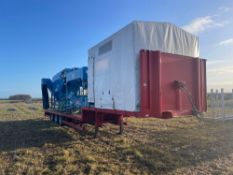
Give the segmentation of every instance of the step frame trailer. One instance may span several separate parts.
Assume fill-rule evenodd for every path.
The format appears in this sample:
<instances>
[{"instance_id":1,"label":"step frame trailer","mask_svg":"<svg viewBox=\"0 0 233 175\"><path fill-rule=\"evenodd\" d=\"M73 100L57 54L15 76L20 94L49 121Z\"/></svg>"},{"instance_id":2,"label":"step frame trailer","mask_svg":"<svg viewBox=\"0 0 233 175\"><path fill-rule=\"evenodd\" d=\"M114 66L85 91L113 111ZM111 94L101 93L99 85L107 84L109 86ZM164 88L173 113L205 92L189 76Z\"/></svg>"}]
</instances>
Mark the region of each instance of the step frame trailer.
<instances>
[{"instance_id":1,"label":"step frame trailer","mask_svg":"<svg viewBox=\"0 0 233 175\"><path fill-rule=\"evenodd\" d=\"M206 93L206 60L204 59L156 51L146 50L141 50L139 62L140 64L140 88L140 111L129 111L113 109L107 109L92 107L81 107L81 114L71 114L55 111L51 109L44 109L45 116L48 116L52 121L61 125L66 125L80 131L85 130L85 124L90 124L95 126L95 137L98 135L99 127L102 127L104 123L111 123L119 126L119 133L123 134L123 126L128 124L123 118L132 116L137 117L152 117L166 119L176 116L193 115L193 105L194 105L199 112L206 112L207 108ZM193 104L191 104L186 94L181 89L176 87L177 81L182 82L187 88L193 100Z\"/></svg>"}]
</instances>

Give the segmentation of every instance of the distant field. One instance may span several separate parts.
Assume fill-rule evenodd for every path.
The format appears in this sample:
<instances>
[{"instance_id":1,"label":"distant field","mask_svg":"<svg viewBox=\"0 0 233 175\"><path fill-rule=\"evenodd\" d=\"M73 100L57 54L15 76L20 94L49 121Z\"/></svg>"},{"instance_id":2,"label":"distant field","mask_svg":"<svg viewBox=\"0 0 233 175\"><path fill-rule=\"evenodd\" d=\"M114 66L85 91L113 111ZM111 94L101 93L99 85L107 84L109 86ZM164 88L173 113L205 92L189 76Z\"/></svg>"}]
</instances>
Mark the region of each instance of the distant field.
<instances>
[{"instance_id":1,"label":"distant field","mask_svg":"<svg viewBox=\"0 0 233 175\"><path fill-rule=\"evenodd\" d=\"M166 120L155 119L151 118L144 119L128 118L128 125L125 129L124 135L117 135L118 127L107 125L100 130L99 137L94 140L93 135L94 130L92 126L87 126L87 131L82 134L66 127L61 127L52 123L45 118L39 102L30 104L21 102L15 103L11 103L8 101L0 101L0 175L17 174L58 174L62 175L71 174L172 174L233 174L233 121L199 121L193 117L178 118Z\"/></svg>"},{"instance_id":2,"label":"distant field","mask_svg":"<svg viewBox=\"0 0 233 175\"><path fill-rule=\"evenodd\" d=\"M4 99L0 99L0 103L11 103L24 102L23 100L12 100ZM39 99L33 99L30 101L37 103L37 102L41 102L43 100Z\"/></svg>"},{"instance_id":3,"label":"distant field","mask_svg":"<svg viewBox=\"0 0 233 175\"><path fill-rule=\"evenodd\" d=\"M2 100L1 98L0 103L10 103L19 102L23 102L20 100L8 100L6 99Z\"/></svg>"}]
</instances>

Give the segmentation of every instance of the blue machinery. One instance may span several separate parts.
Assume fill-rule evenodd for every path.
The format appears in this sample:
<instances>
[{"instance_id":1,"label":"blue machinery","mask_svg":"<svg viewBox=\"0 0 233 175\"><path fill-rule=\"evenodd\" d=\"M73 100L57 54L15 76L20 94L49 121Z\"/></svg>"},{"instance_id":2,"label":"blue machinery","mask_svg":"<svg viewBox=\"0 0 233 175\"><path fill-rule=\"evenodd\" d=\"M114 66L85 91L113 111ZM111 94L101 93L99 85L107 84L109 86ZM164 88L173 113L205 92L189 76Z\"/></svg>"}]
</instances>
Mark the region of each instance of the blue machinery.
<instances>
[{"instance_id":1,"label":"blue machinery","mask_svg":"<svg viewBox=\"0 0 233 175\"><path fill-rule=\"evenodd\" d=\"M83 68L79 68L65 69L58 73L51 79L47 79L43 78L41 83L43 102L43 108L46 109L52 109L56 111L69 113L74 112L80 112L81 107L87 106L87 67L81 67Z\"/></svg>"},{"instance_id":2,"label":"blue machinery","mask_svg":"<svg viewBox=\"0 0 233 175\"><path fill-rule=\"evenodd\" d=\"M50 120L60 125L65 125L73 128L77 130L84 131L84 124L88 124L95 125L95 138L98 133L98 128L102 126L105 123L110 123L114 124L119 125L120 130L119 134L123 134L123 115L128 116L124 111L120 111L94 108L92 104L88 104L87 99L87 67L83 67L81 68L65 69L58 73L51 79L42 79L41 85L42 91L43 106L45 114L45 116L49 116Z\"/></svg>"}]
</instances>

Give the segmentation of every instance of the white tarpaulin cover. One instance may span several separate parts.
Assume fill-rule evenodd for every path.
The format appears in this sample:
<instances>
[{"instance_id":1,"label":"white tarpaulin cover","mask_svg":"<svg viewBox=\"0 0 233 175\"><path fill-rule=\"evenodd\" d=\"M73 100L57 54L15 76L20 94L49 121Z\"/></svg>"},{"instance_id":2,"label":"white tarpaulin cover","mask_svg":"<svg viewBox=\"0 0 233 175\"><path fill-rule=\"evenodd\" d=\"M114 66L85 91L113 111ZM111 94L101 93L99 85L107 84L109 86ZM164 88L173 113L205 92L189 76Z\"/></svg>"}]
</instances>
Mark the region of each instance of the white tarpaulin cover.
<instances>
[{"instance_id":1,"label":"white tarpaulin cover","mask_svg":"<svg viewBox=\"0 0 233 175\"><path fill-rule=\"evenodd\" d=\"M139 71L139 53L141 49L158 50L165 52L177 54L194 57L199 57L199 42L197 37L170 23L146 22L140 22L136 21L131 23L119 31L98 44L90 49L89 48L88 69L88 102L95 102L95 107L113 109L132 111L138 111L139 109L140 96Z\"/></svg>"}]
</instances>

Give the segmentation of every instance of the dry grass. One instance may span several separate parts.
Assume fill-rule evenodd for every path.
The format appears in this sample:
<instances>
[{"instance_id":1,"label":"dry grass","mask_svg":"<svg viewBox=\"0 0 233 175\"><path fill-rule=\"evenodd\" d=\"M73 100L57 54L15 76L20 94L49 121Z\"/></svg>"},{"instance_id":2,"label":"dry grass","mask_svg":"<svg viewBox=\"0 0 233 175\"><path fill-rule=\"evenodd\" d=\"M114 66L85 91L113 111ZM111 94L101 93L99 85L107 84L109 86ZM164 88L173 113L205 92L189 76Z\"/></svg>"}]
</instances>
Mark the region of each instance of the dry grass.
<instances>
[{"instance_id":1,"label":"dry grass","mask_svg":"<svg viewBox=\"0 0 233 175\"><path fill-rule=\"evenodd\" d=\"M93 126L87 126L87 132L81 134L69 128L56 125L45 119L39 103L34 104L16 103L0 103L0 174L10 174L14 175L19 174L59 174L63 175L68 174L233 174L233 121L206 121L200 122L191 117L164 120L148 118L144 119L128 118L128 125L125 129L124 136L117 135L118 128L111 125L107 125L101 129L99 137L95 139L93 137ZM14 111L7 109L15 109Z\"/></svg>"}]
</instances>

